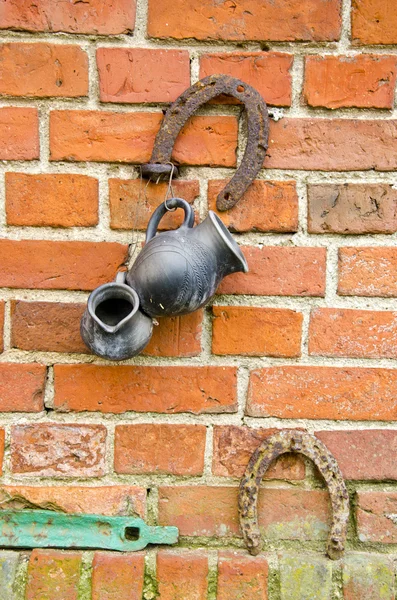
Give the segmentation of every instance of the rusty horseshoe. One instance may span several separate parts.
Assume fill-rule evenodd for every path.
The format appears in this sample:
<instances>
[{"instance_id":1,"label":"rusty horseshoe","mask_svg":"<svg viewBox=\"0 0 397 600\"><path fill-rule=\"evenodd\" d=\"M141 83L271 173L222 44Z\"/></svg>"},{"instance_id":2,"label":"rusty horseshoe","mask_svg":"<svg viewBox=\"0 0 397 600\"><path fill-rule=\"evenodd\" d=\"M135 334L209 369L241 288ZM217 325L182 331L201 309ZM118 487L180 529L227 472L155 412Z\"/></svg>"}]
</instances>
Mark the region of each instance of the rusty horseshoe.
<instances>
[{"instance_id":1,"label":"rusty horseshoe","mask_svg":"<svg viewBox=\"0 0 397 600\"><path fill-rule=\"evenodd\" d=\"M156 138L150 162L142 166L142 173L144 177L170 175L177 176L177 169L171 165L171 156L175 141L182 127L198 108L213 98L221 94L225 94L235 97L244 104L247 115L248 138L243 158L239 167L234 175L217 197L217 208L222 211L229 209L235 205L255 178L257 174L262 167L268 145L269 124L267 106L259 92L245 82L228 75L211 75L200 80L182 93L167 110Z\"/></svg>"},{"instance_id":2,"label":"rusty horseshoe","mask_svg":"<svg viewBox=\"0 0 397 600\"><path fill-rule=\"evenodd\" d=\"M328 487L333 511L333 518L328 540L327 553L331 559L336 560L340 558L344 551L349 513L349 496L341 472L335 459L321 441L311 434L297 430L282 430L267 438L257 449L252 456L240 484L239 495L239 505L240 525L246 545L250 554L257 555L260 551L262 545L257 516L257 505L258 493L261 481L271 462L284 453L293 452L301 453L312 460L322 475Z\"/></svg>"}]
</instances>

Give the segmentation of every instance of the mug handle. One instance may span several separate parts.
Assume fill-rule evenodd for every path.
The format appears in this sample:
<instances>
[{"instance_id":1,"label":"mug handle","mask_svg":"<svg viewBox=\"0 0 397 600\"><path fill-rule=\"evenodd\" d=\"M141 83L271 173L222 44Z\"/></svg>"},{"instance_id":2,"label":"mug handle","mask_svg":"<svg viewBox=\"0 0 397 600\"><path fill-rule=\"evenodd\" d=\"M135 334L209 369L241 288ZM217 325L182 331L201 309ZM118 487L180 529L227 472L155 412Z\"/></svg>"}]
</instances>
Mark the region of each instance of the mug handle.
<instances>
[{"instance_id":1,"label":"mug handle","mask_svg":"<svg viewBox=\"0 0 397 600\"><path fill-rule=\"evenodd\" d=\"M145 243L147 243L156 235L158 226L162 218L170 209L177 208L183 208L185 215L182 227L192 228L195 220L195 214L193 209L188 202L180 198L173 198L168 200L157 207L150 219L147 227Z\"/></svg>"}]
</instances>

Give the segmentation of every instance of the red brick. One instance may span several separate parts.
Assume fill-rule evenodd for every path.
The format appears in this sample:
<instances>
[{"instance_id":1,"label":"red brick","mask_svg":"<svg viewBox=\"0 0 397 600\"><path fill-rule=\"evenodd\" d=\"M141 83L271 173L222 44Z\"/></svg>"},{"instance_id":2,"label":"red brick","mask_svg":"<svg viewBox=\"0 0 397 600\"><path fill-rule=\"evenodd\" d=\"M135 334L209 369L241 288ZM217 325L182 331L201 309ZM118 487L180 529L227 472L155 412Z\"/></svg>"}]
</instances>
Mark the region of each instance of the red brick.
<instances>
[{"instance_id":1,"label":"red brick","mask_svg":"<svg viewBox=\"0 0 397 600\"><path fill-rule=\"evenodd\" d=\"M171 6L167 0L149 0L148 36L152 37L181 39L185 38L246 41L246 40L303 41L323 41L339 39L341 20L340 14L341 4L340 0L327 0L319 4L317 0L291 0L287 3L283 0L265 0L258 4L257 0L244 0L238 4L223 3L215 3L210 0L202 0L199 5L192 0L174 0Z\"/></svg>"},{"instance_id":2,"label":"red brick","mask_svg":"<svg viewBox=\"0 0 397 600\"><path fill-rule=\"evenodd\" d=\"M361 542L378 542L386 544L393 544L397 543L397 520L396 516L397 510L397 493L393 491L368 491L358 490L357 494L356 513L358 537Z\"/></svg>"},{"instance_id":3,"label":"red brick","mask_svg":"<svg viewBox=\"0 0 397 600\"><path fill-rule=\"evenodd\" d=\"M360 44L382 45L383 44L393 44L397 43L397 16L393 3L387 2L383 0L352 0L352 33L353 43Z\"/></svg>"},{"instance_id":4,"label":"red brick","mask_svg":"<svg viewBox=\"0 0 397 600\"><path fill-rule=\"evenodd\" d=\"M249 272L242 274L236 273L226 278L219 287L218 293L229 294L270 295L283 296L325 296L326 260L326 249L318 247L314 248L291 247L273 247L265 246L261 248L246 245L242 249L248 262Z\"/></svg>"},{"instance_id":5,"label":"red brick","mask_svg":"<svg viewBox=\"0 0 397 600\"><path fill-rule=\"evenodd\" d=\"M5 430L2 428L0 428L0 476L3 472L3 462L4 458L5 442Z\"/></svg>"},{"instance_id":6,"label":"red brick","mask_svg":"<svg viewBox=\"0 0 397 600\"><path fill-rule=\"evenodd\" d=\"M0 262L2 266L0 277L0 286L12 288L47 289L62 289L91 290L102 284L113 280L117 271L123 264L126 258L128 246L116 243L95 242L24 240L18 241L2 239L0 243Z\"/></svg>"},{"instance_id":7,"label":"red brick","mask_svg":"<svg viewBox=\"0 0 397 600\"><path fill-rule=\"evenodd\" d=\"M276 431L275 429L253 429L246 427L231 426L215 426L213 436L213 452L212 471L214 475L220 476L241 478L244 473L252 454L264 439ZM301 480L305 478L305 468L304 463L299 455L293 454L285 454L280 457L269 469L266 474L266 479L278 479Z\"/></svg>"},{"instance_id":8,"label":"red brick","mask_svg":"<svg viewBox=\"0 0 397 600\"><path fill-rule=\"evenodd\" d=\"M397 312L338 309L329 309L321 308L312 311L309 332L309 351L310 355L378 358L397 358Z\"/></svg>"},{"instance_id":9,"label":"red brick","mask_svg":"<svg viewBox=\"0 0 397 600\"><path fill-rule=\"evenodd\" d=\"M146 230L149 219L154 211L165 199L168 186L167 182L153 183L137 180L109 179L110 225L112 229ZM177 180L171 184L175 195L184 199L192 204L199 194L199 181L192 181ZM184 214L182 210L168 212L161 220L158 229L160 231L178 228L182 224Z\"/></svg>"},{"instance_id":10,"label":"red brick","mask_svg":"<svg viewBox=\"0 0 397 600\"><path fill-rule=\"evenodd\" d=\"M146 412L161 412L170 413L191 412L197 414L235 412L237 408L236 387L236 369L232 367L193 367L181 366L175 367L125 366L69 365L55 365L55 391L54 406L57 411L94 411L120 413L127 411Z\"/></svg>"},{"instance_id":11,"label":"red brick","mask_svg":"<svg viewBox=\"0 0 397 600\"><path fill-rule=\"evenodd\" d=\"M38 123L38 112L36 108L13 107L4 107L0 109L0 160L27 160L38 159L40 152Z\"/></svg>"},{"instance_id":12,"label":"red brick","mask_svg":"<svg viewBox=\"0 0 397 600\"><path fill-rule=\"evenodd\" d=\"M0 59L2 67L0 74L0 95L17 96L48 97L71 97L86 96L88 92L88 59L86 54L79 46L41 43L9 43L0 45Z\"/></svg>"},{"instance_id":13,"label":"red brick","mask_svg":"<svg viewBox=\"0 0 397 600\"><path fill-rule=\"evenodd\" d=\"M257 90L268 104L276 106L290 106L292 93L290 70L293 64L293 55L276 52L229 52L225 53L204 54L200 58L200 78L215 74L225 74L235 77L252 86ZM231 96L223 95L215 102L227 104L239 102Z\"/></svg>"},{"instance_id":14,"label":"red brick","mask_svg":"<svg viewBox=\"0 0 397 600\"><path fill-rule=\"evenodd\" d=\"M322 431L314 433L326 446L335 457L345 479L356 480L397 480L397 465L394 457L397 449L397 431L369 429L369 430L337 431Z\"/></svg>"},{"instance_id":15,"label":"red brick","mask_svg":"<svg viewBox=\"0 0 397 600\"><path fill-rule=\"evenodd\" d=\"M157 573L159 596L162 600L204 600L207 596L208 559L206 553L197 551L191 552L184 550L182 554L168 551L159 551L157 554Z\"/></svg>"},{"instance_id":16,"label":"red brick","mask_svg":"<svg viewBox=\"0 0 397 600\"><path fill-rule=\"evenodd\" d=\"M185 357L198 356L201 352L201 340L203 311L199 310L187 315L181 316L157 319L160 325L154 328L152 337L149 343L144 350L142 354L152 356Z\"/></svg>"},{"instance_id":17,"label":"red brick","mask_svg":"<svg viewBox=\"0 0 397 600\"><path fill-rule=\"evenodd\" d=\"M314 119L304 118L283 118L277 122L271 121L268 154L263 165L267 168L337 171L364 170L392 171L397 169L397 148L395 141L397 134L397 120L329 119L318 118Z\"/></svg>"},{"instance_id":18,"label":"red brick","mask_svg":"<svg viewBox=\"0 0 397 600\"><path fill-rule=\"evenodd\" d=\"M343 107L376 108L393 108L394 100L394 93L397 71L397 57L393 56L364 54L355 56L308 56L305 60L305 79L303 92L305 102L311 106L318 107L324 107L333 109Z\"/></svg>"},{"instance_id":19,"label":"red brick","mask_svg":"<svg viewBox=\"0 0 397 600\"><path fill-rule=\"evenodd\" d=\"M121 554L117 553L95 552L92 567L92 600L135 600L142 599L144 575L144 553L127 553Z\"/></svg>"},{"instance_id":20,"label":"red brick","mask_svg":"<svg viewBox=\"0 0 397 600\"><path fill-rule=\"evenodd\" d=\"M11 465L12 472L24 475L35 475L59 477L92 477L104 475L106 471L105 460L107 429L102 425L62 424L41 424L19 425L13 426L11 434Z\"/></svg>"},{"instance_id":21,"label":"red brick","mask_svg":"<svg viewBox=\"0 0 397 600\"><path fill-rule=\"evenodd\" d=\"M298 228L298 199L295 181L275 181L255 180L250 186L236 206L225 212L216 211L216 200L218 193L226 186L227 180L209 180L208 185L208 203L211 210L215 211L229 229L236 232L256 231L261 232L296 232Z\"/></svg>"},{"instance_id":22,"label":"red brick","mask_svg":"<svg viewBox=\"0 0 397 600\"><path fill-rule=\"evenodd\" d=\"M13 173L6 173L6 212L8 225L29 226L72 227L93 226L98 223L98 181L94 178L83 175L73 174L35 174Z\"/></svg>"},{"instance_id":23,"label":"red brick","mask_svg":"<svg viewBox=\"0 0 397 600\"><path fill-rule=\"evenodd\" d=\"M43 398L46 375L46 369L44 365L33 364L7 363L0 363L0 412L41 412L44 408Z\"/></svg>"},{"instance_id":24,"label":"red brick","mask_svg":"<svg viewBox=\"0 0 397 600\"><path fill-rule=\"evenodd\" d=\"M50 142L51 160L139 163L147 162L151 154L155 137L159 128L162 117L162 113L123 113L94 111L65 110L61 111L52 111L50 115ZM185 125L177 139L172 156L174 161L182 164L220 166L236 166L237 120L231 116L195 116Z\"/></svg>"},{"instance_id":25,"label":"red brick","mask_svg":"<svg viewBox=\"0 0 397 600\"><path fill-rule=\"evenodd\" d=\"M114 468L117 473L134 474L146 474L199 475L203 473L206 430L205 425L148 424L134 424L132 425L117 425L115 429L115 453Z\"/></svg>"},{"instance_id":26,"label":"red brick","mask_svg":"<svg viewBox=\"0 0 397 600\"><path fill-rule=\"evenodd\" d=\"M220 552L218 560L217 600L251 600L254 598L257 600L267 600L268 562L263 556L254 557L238 552Z\"/></svg>"},{"instance_id":27,"label":"red brick","mask_svg":"<svg viewBox=\"0 0 397 600\"><path fill-rule=\"evenodd\" d=\"M378 554L370 553L350 553L345 558L343 562L343 596L344 600L360 600L364 598L367 600L377 600L381 598L385 600L395 600L394 587L394 567L392 557Z\"/></svg>"},{"instance_id":28,"label":"red brick","mask_svg":"<svg viewBox=\"0 0 397 600\"><path fill-rule=\"evenodd\" d=\"M392 421L397 420L397 411L394 391L397 385L397 371L392 369L300 366L264 367L251 372L246 414L256 417L274 417L292 419L367 420Z\"/></svg>"},{"instance_id":29,"label":"red brick","mask_svg":"<svg viewBox=\"0 0 397 600\"><path fill-rule=\"evenodd\" d=\"M0 301L0 352L1 354L4 350L4 323L5 307L5 303L4 301Z\"/></svg>"},{"instance_id":30,"label":"red brick","mask_svg":"<svg viewBox=\"0 0 397 600\"><path fill-rule=\"evenodd\" d=\"M339 270L338 293L342 295L372 296L397 297L397 248L389 247L379 247L375 248L367 247L362 247L356 248L339 248Z\"/></svg>"},{"instance_id":31,"label":"red brick","mask_svg":"<svg viewBox=\"0 0 397 600\"><path fill-rule=\"evenodd\" d=\"M135 0L90 0L90 2L57 2L55 7L53 0L41 0L36 5L29 0L18 0L18 2L5 2L2 9L0 28L31 31L104 34L110 34L131 33L134 27L135 19Z\"/></svg>"},{"instance_id":32,"label":"red brick","mask_svg":"<svg viewBox=\"0 0 397 600\"><path fill-rule=\"evenodd\" d=\"M26 600L53 600L57 598L64 600L77 600L82 563L82 554L75 552L66 552L59 550L46 550L34 549L31 554L28 566L26 590Z\"/></svg>"},{"instance_id":33,"label":"red brick","mask_svg":"<svg viewBox=\"0 0 397 600\"><path fill-rule=\"evenodd\" d=\"M397 191L390 184L331 184L308 185L308 233L328 233L351 234L380 233L393 233L397 231Z\"/></svg>"},{"instance_id":34,"label":"red brick","mask_svg":"<svg viewBox=\"0 0 397 600\"><path fill-rule=\"evenodd\" d=\"M101 102L130 103L161 102L173 102L184 90L190 86L190 63L188 50L149 49L145 48L99 48L96 54L99 76L100 96Z\"/></svg>"},{"instance_id":35,"label":"red brick","mask_svg":"<svg viewBox=\"0 0 397 600\"><path fill-rule=\"evenodd\" d=\"M241 306L213 306L214 319L213 324L213 332L212 353L222 355L238 354L250 356L298 357L301 353L301 340L302 314L292 310Z\"/></svg>"},{"instance_id":36,"label":"red brick","mask_svg":"<svg viewBox=\"0 0 397 600\"><path fill-rule=\"evenodd\" d=\"M3 506L10 510L20 510L24 508L31 508L47 510L56 510L60 512L89 514L93 513L110 516L126 516L137 515L145 519L146 501L146 489L127 485L118 485L94 487L80 486L57 486L49 487L41 485L39 487L21 486L0 486L0 499Z\"/></svg>"},{"instance_id":37,"label":"red brick","mask_svg":"<svg viewBox=\"0 0 397 600\"><path fill-rule=\"evenodd\" d=\"M175 486L177 487L159 487L159 524L164 525L174 525L178 527L180 536L231 537L241 536L238 513L238 487ZM266 538L275 539L322 540L327 537L327 523L330 519L327 492L320 490L310 490L278 488L265 488L259 492L258 513L259 525Z\"/></svg>"}]
</instances>

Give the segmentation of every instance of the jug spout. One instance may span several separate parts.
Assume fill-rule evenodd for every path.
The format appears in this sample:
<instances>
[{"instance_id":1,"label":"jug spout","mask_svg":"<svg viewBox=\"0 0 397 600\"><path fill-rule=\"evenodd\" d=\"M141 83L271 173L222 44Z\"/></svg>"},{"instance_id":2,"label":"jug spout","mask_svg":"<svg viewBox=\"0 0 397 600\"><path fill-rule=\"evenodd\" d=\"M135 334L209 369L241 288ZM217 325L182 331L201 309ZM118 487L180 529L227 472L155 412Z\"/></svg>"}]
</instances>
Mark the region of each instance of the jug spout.
<instances>
[{"instance_id":1,"label":"jug spout","mask_svg":"<svg viewBox=\"0 0 397 600\"><path fill-rule=\"evenodd\" d=\"M200 230L200 236L202 240L205 239L208 245L213 247L213 251L216 258L218 267L217 270L218 282L226 276L236 272L242 272L246 273L249 271L248 264L244 255L239 246L232 236L227 228L219 217L213 211L209 211L207 218L195 229Z\"/></svg>"}]
</instances>

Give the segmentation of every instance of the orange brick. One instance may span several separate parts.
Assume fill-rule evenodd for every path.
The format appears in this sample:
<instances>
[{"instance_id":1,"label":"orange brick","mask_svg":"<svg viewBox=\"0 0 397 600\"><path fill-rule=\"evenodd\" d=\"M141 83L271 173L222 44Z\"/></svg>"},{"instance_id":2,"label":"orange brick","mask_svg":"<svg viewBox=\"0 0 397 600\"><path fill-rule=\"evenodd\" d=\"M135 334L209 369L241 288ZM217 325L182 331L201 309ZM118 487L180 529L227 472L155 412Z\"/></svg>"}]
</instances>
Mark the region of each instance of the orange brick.
<instances>
[{"instance_id":1,"label":"orange brick","mask_svg":"<svg viewBox=\"0 0 397 600\"><path fill-rule=\"evenodd\" d=\"M157 573L159 596L162 600L201 600L207 597L207 593L208 559L206 553L197 551L191 552L185 550L180 554L175 552L165 551L159 551L157 554Z\"/></svg>"},{"instance_id":2,"label":"orange brick","mask_svg":"<svg viewBox=\"0 0 397 600\"><path fill-rule=\"evenodd\" d=\"M101 102L132 103L159 102L173 102L184 90L190 86L190 63L188 50L149 49L145 48L99 48L96 53L99 76L100 96Z\"/></svg>"},{"instance_id":3,"label":"orange brick","mask_svg":"<svg viewBox=\"0 0 397 600\"><path fill-rule=\"evenodd\" d=\"M263 440L276 431L275 429L252 429L247 427L243 427L224 425L226 426L215 426L213 436L213 452L212 471L214 475L230 477L242 477L253 453ZM269 469L266 474L266 479L279 479L300 480L305 478L305 467L300 455L287 454L281 456Z\"/></svg>"},{"instance_id":4,"label":"orange brick","mask_svg":"<svg viewBox=\"0 0 397 600\"><path fill-rule=\"evenodd\" d=\"M298 228L298 199L295 182L291 181L284 182L280 181L255 180L251 185L235 207L225 212L216 211L216 200L218 193L226 186L227 180L209 180L208 185L208 202L209 208L217 213L224 223L231 231L240 232L254 231L263 232L295 232Z\"/></svg>"},{"instance_id":5,"label":"orange brick","mask_svg":"<svg viewBox=\"0 0 397 600\"><path fill-rule=\"evenodd\" d=\"M141 182L140 179L131 180L115 179L109 179L110 225L112 229L145 230L152 213L165 199L169 183L163 182L156 184L145 181ZM176 197L181 197L192 204L199 194L199 181L191 181L175 180L172 184L173 192ZM184 214L182 210L168 212L161 220L158 229L160 231L178 228L182 224Z\"/></svg>"},{"instance_id":6,"label":"orange brick","mask_svg":"<svg viewBox=\"0 0 397 600\"><path fill-rule=\"evenodd\" d=\"M264 246L260 248L252 246L246 246L242 248L248 262L249 270L247 274L234 274L226 278L219 287L218 293L227 294L241 294L287 296L325 296L326 260L326 248L278 247Z\"/></svg>"},{"instance_id":7,"label":"orange brick","mask_svg":"<svg viewBox=\"0 0 397 600\"><path fill-rule=\"evenodd\" d=\"M0 45L0 59L2 67L0 74L0 95L17 96L48 97L71 97L86 96L88 92L88 59L86 54L79 46L41 43L9 43Z\"/></svg>"},{"instance_id":8,"label":"orange brick","mask_svg":"<svg viewBox=\"0 0 397 600\"><path fill-rule=\"evenodd\" d=\"M33 31L63 32L72 33L110 34L131 33L134 27L135 19L135 0L90 0L90 2L60 2L54 7L54 0L41 0L37 4L32 4L31 0L18 0L18 2L6 2L2 8L0 28Z\"/></svg>"},{"instance_id":9,"label":"orange brick","mask_svg":"<svg viewBox=\"0 0 397 600\"><path fill-rule=\"evenodd\" d=\"M324 107L333 109L343 107L376 108L393 108L395 87L397 71L397 57L393 56L364 54L356 56L310 56L305 58L305 79L303 92L305 101L311 106L318 107Z\"/></svg>"},{"instance_id":10,"label":"orange brick","mask_svg":"<svg viewBox=\"0 0 397 600\"><path fill-rule=\"evenodd\" d=\"M319 5L317 0L275 0L265 0L258 4L257 0L244 0L237 4L215 3L210 0L202 0L199 5L192 0L174 0L171 6L167 0L149 0L148 36L152 37L181 39L185 38L245 41L249 40L300 41L323 41L339 39L341 18L340 14L341 4L340 0L327 0Z\"/></svg>"},{"instance_id":11,"label":"orange brick","mask_svg":"<svg viewBox=\"0 0 397 600\"><path fill-rule=\"evenodd\" d=\"M117 473L134 474L146 474L199 475L203 474L206 431L206 427L202 425L148 424L135 424L131 425L117 425L115 431L115 453L114 468Z\"/></svg>"},{"instance_id":12,"label":"orange brick","mask_svg":"<svg viewBox=\"0 0 397 600\"><path fill-rule=\"evenodd\" d=\"M252 86L257 90L268 104L276 106L291 106L291 77L290 73L293 63L293 55L276 52L229 52L225 53L204 54L200 58L200 78L215 74L225 74L235 77ZM227 104L239 102L231 96L223 95L215 101Z\"/></svg>"},{"instance_id":13,"label":"orange brick","mask_svg":"<svg viewBox=\"0 0 397 600\"><path fill-rule=\"evenodd\" d=\"M2 353L4 349L4 323L5 307L5 303L4 301L0 301L0 353Z\"/></svg>"},{"instance_id":14,"label":"orange brick","mask_svg":"<svg viewBox=\"0 0 397 600\"><path fill-rule=\"evenodd\" d=\"M302 314L289 309L278 309L241 306L213 306L214 319L213 326L213 332L212 353L222 355L238 354L250 356L298 357L301 353L301 340Z\"/></svg>"},{"instance_id":15,"label":"orange brick","mask_svg":"<svg viewBox=\"0 0 397 600\"><path fill-rule=\"evenodd\" d=\"M257 600L267 600L268 563L263 556L255 557L249 556L240 552L220 552L218 560L217 600L251 600L254 598Z\"/></svg>"},{"instance_id":16,"label":"orange brick","mask_svg":"<svg viewBox=\"0 0 397 600\"><path fill-rule=\"evenodd\" d=\"M149 343L143 351L143 355L156 356L163 356L174 357L179 356L188 357L200 355L201 349L201 337L202 329L203 311L199 310L187 315L158 319L159 325L154 328L152 337Z\"/></svg>"},{"instance_id":17,"label":"orange brick","mask_svg":"<svg viewBox=\"0 0 397 600\"><path fill-rule=\"evenodd\" d=\"M2 266L0 277L0 286L13 288L46 289L62 289L91 290L102 284L113 280L117 271L124 263L127 253L127 245L103 242L48 241L24 240L18 241L2 239L0 243L0 262Z\"/></svg>"},{"instance_id":18,"label":"orange brick","mask_svg":"<svg viewBox=\"0 0 397 600\"><path fill-rule=\"evenodd\" d=\"M95 226L98 222L98 181L94 178L83 175L73 174L44 174L36 175L6 172L6 212L8 225L27 226L70 227Z\"/></svg>"},{"instance_id":19,"label":"orange brick","mask_svg":"<svg viewBox=\"0 0 397 600\"><path fill-rule=\"evenodd\" d=\"M66 552L59 550L47 550L34 549L31 554L28 566L26 590L26 600L51 600L58 598L64 600L77 600L82 563L81 564L82 554L75 552Z\"/></svg>"},{"instance_id":20,"label":"orange brick","mask_svg":"<svg viewBox=\"0 0 397 600\"><path fill-rule=\"evenodd\" d=\"M0 363L0 412L41 412L44 408L43 398L46 375L46 369L44 365L32 364L4 363Z\"/></svg>"},{"instance_id":21,"label":"orange brick","mask_svg":"<svg viewBox=\"0 0 397 600\"><path fill-rule=\"evenodd\" d=\"M312 311L310 323L309 338L309 353L313 355L377 358L397 358L397 312L338 309L330 309L322 308Z\"/></svg>"},{"instance_id":22,"label":"orange brick","mask_svg":"<svg viewBox=\"0 0 397 600\"><path fill-rule=\"evenodd\" d=\"M144 571L144 553L126 553L122 554L118 553L95 552L92 567L92 600L136 600L141 599L143 591Z\"/></svg>"},{"instance_id":23,"label":"orange brick","mask_svg":"<svg viewBox=\"0 0 397 600\"><path fill-rule=\"evenodd\" d=\"M251 372L246 414L256 417L274 417L292 419L367 420L392 421L397 420L397 410L395 404L395 392L397 381L397 371L392 369L368 368L284 366L258 369Z\"/></svg>"},{"instance_id":24,"label":"orange brick","mask_svg":"<svg viewBox=\"0 0 397 600\"><path fill-rule=\"evenodd\" d=\"M397 296L397 248L389 247L379 247L375 248L367 247L352 248L339 248L339 272L338 293L342 295L375 296L393 297Z\"/></svg>"},{"instance_id":25,"label":"orange brick","mask_svg":"<svg viewBox=\"0 0 397 600\"><path fill-rule=\"evenodd\" d=\"M358 44L367 44L376 45L397 43L397 16L394 4L383 0L352 0L352 33L353 43Z\"/></svg>"},{"instance_id":26,"label":"orange brick","mask_svg":"<svg viewBox=\"0 0 397 600\"><path fill-rule=\"evenodd\" d=\"M232 367L188 367L184 366L172 367L127 366L67 365L55 365L55 391L54 408L61 411L94 411L120 413L125 411L174 413L189 412L197 414L235 412L237 408L236 385L236 369Z\"/></svg>"},{"instance_id":27,"label":"orange brick","mask_svg":"<svg viewBox=\"0 0 397 600\"><path fill-rule=\"evenodd\" d=\"M50 142L51 160L142 163L149 161L154 141L162 119L162 113L123 113L92 111L65 110L63 111L52 111L50 117ZM193 118L184 126L176 142L172 156L174 161L182 164L220 166L232 166L236 165L237 119L231 116L198 116Z\"/></svg>"},{"instance_id":28,"label":"orange brick","mask_svg":"<svg viewBox=\"0 0 397 600\"><path fill-rule=\"evenodd\" d=\"M92 477L104 475L106 471L105 458L107 429L102 425L94 425L42 423L38 424L12 426L11 435L11 468L13 473L25 475L35 475L59 477Z\"/></svg>"},{"instance_id":29,"label":"orange brick","mask_svg":"<svg viewBox=\"0 0 397 600\"><path fill-rule=\"evenodd\" d=\"M38 123L38 112L36 108L11 107L4 107L0 109L0 160L27 160L38 159L40 152Z\"/></svg>"},{"instance_id":30,"label":"orange brick","mask_svg":"<svg viewBox=\"0 0 397 600\"><path fill-rule=\"evenodd\" d=\"M394 516L396 512L397 498L397 493L394 491L370 491L359 490L357 493L356 516L359 542L374 542L386 544L393 544L397 543L397 528Z\"/></svg>"}]
</instances>

